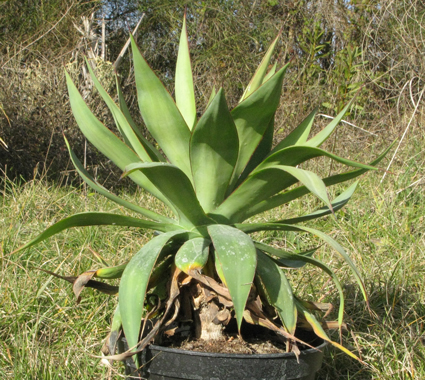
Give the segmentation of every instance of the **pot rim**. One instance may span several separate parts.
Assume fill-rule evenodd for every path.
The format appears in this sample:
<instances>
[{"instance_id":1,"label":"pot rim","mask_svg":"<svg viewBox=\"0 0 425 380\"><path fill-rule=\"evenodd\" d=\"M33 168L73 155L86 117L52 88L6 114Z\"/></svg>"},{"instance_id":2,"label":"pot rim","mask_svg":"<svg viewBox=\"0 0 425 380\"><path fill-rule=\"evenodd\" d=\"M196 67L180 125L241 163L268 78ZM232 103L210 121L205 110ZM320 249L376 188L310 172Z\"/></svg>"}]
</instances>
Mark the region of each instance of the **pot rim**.
<instances>
[{"instance_id":1,"label":"pot rim","mask_svg":"<svg viewBox=\"0 0 425 380\"><path fill-rule=\"evenodd\" d=\"M178 348L172 348L151 344L146 347L149 349L167 352L192 356L211 356L220 358L221 357L229 357L237 359L271 359L286 358L295 357L295 354L292 352L279 353L267 354L246 354L224 353L215 353L196 351L186 350ZM301 351L300 357L305 355L312 354L318 352L322 352L326 347L328 345L327 341L322 340L322 343L314 348L309 348Z\"/></svg>"}]
</instances>

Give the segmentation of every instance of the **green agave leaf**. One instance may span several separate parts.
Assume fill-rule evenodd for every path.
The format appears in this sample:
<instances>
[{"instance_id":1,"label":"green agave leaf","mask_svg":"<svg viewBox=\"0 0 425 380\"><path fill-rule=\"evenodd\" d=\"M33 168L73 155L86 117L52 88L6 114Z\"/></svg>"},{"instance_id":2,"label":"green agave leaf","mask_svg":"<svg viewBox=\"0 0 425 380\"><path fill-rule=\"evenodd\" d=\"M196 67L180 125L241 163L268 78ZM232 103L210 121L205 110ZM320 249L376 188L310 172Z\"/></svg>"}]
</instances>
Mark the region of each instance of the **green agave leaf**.
<instances>
[{"instance_id":1,"label":"green agave leaf","mask_svg":"<svg viewBox=\"0 0 425 380\"><path fill-rule=\"evenodd\" d=\"M343 320L344 306L345 302L344 299L344 295L342 287L337 277L333 271L326 265L322 262L309 256L296 254L289 254L285 252L262 243L254 242L256 248L260 250L283 259L291 259L291 258L311 264L319 268L326 273L331 277L338 291L340 300L338 319L339 326L342 326ZM279 263L278 259L276 262Z\"/></svg>"},{"instance_id":2,"label":"green agave leaf","mask_svg":"<svg viewBox=\"0 0 425 380\"><path fill-rule=\"evenodd\" d=\"M323 216L331 214L332 211L327 207L322 208L318 209L311 213L307 215L299 217L288 219L280 220L279 223L292 224L303 222L313 219L319 218ZM342 193L331 202L334 213L346 205L351 198L359 182L357 181L354 183Z\"/></svg>"},{"instance_id":3,"label":"green agave leaf","mask_svg":"<svg viewBox=\"0 0 425 380\"><path fill-rule=\"evenodd\" d=\"M263 286L270 304L275 307L283 324L289 333L293 335L295 332L297 320L297 312L291 287L282 269L271 259L261 251L257 249L257 275Z\"/></svg>"},{"instance_id":4,"label":"green agave leaf","mask_svg":"<svg viewBox=\"0 0 425 380\"><path fill-rule=\"evenodd\" d=\"M118 80L118 76L116 76L116 85L119 105L121 111L129 123L140 142L144 147L150 158L151 159L146 161L158 161L165 162L165 158L161 154L144 136L141 129L134 121L131 115L126 103Z\"/></svg>"},{"instance_id":5,"label":"green agave leaf","mask_svg":"<svg viewBox=\"0 0 425 380\"><path fill-rule=\"evenodd\" d=\"M256 71L254 75L245 90L240 101L241 102L248 97L259 88L264 81L266 75L267 69L274 51L277 41L280 36L280 32L278 35L272 42Z\"/></svg>"},{"instance_id":6,"label":"green agave leaf","mask_svg":"<svg viewBox=\"0 0 425 380\"><path fill-rule=\"evenodd\" d=\"M14 252L14 253L32 246L39 243L60 232L69 228L99 225L110 225L145 228L164 232L169 231L182 230L182 228L176 225L149 221L122 215L100 212L86 212L75 214L56 223L48 228L42 233L32 240Z\"/></svg>"},{"instance_id":7,"label":"green agave leaf","mask_svg":"<svg viewBox=\"0 0 425 380\"><path fill-rule=\"evenodd\" d=\"M74 117L80 129L87 139L102 153L111 160L122 170L130 163L139 162L140 158L123 142L107 128L95 117L86 104L69 76L67 72L65 72L71 106ZM150 181L141 173L133 173L130 177L134 182L168 205L168 201Z\"/></svg>"},{"instance_id":8,"label":"green agave leaf","mask_svg":"<svg viewBox=\"0 0 425 380\"><path fill-rule=\"evenodd\" d=\"M185 242L176 254L175 259L175 263L178 268L187 274L191 274L189 272L193 270L199 270L203 268L208 261L210 240L203 238L195 238Z\"/></svg>"},{"instance_id":9,"label":"green agave leaf","mask_svg":"<svg viewBox=\"0 0 425 380\"><path fill-rule=\"evenodd\" d=\"M139 106L142 116L147 128L164 152L172 164L177 166L191 179L191 175L189 157L189 151L190 131L172 98L159 79L151 69L142 56L132 36L131 40L135 72L135 76Z\"/></svg>"},{"instance_id":10,"label":"green agave leaf","mask_svg":"<svg viewBox=\"0 0 425 380\"><path fill-rule=\"evenodd\" d=\"M277 67L277 63L276 61L270 70L265 76L262 82L262 84L263 84L273 76L276 72Z\"/></svg>"},{"instance_id":11,"label":"green agave leaf","mask_svg":"<svg viewBox=\"0 0 425 380\"><path fill-rule=\"evenodd\" d=\"M215 97L216 95L216 91L215 86L213 86L212 91L210 95L210 97L207 104L207 108L208 108L212 101Z\"/></svg>"},{"instance_id":12,"label":"green agave leaf","mask_svg":"<svg viewBox=\"0 0 425 380\"><path fill-rule=\"evenodd\" d=\"M123 273L119 288L119 294L120 310L122 318L123 329L128 343L128 346L134 350L139 340L139 336L146 292L150 277L156 262L162 251L171 240L175 241L176 239L183 240L188 237L186 232L171 231L157 236L151 240L136 253L131 259Z\"/></svg>"},{"instance_id":13,"label":"green agave leaf","mask_svg":"<svg viewBox=\"0 0 425 380\"><path fill-rule=\"evenodd\" d=\"M326 187L321 178L316 174L310 171L305 170L290 166L282 165L274 165L267 168L273 169L277 169L282 170L288 173L294 177L300 182L304 184L310 191L320 199L332 210L332 206L328 196Z\"/></svg>"},{"instance_id":14,"label":"green agave leaf","mask_svg":"<svg viewBox=\"0 0 425 380\"><path fill-rule=\"evenodd\" d=\"M281 258L277 260L277 261L280 266L283 266L289 268L301 268L307 264L306 260L290 259L285 258ZM309 257L313 257L311 256L316 252L319 247L313 249L302 252L297 253L293 253L293 254L298 255Z\"/></svg>"},{"instance_id":15,"label":"green agave leaf","mask_svg":"<svg viewBox=\"0 0 425 380\"><path fill-rule=\"evenodd\" d=\"M255 232L268 230L277 231L306 231L316 236L328 244L340 254L340 255L349 266L362 292L365 301L368 302L365 285L357 268L345 251L342 246L329 236L321 231L309 227L301 226L294 227L296 226L280 223L258 223L254 224L235 224L235 227L246 233L250 233ZM269 252L266 248L262 248L258 245L257 248L267 252Z\"/></svg>"},{"instance_id":16,"label":"green agave leaf","mask_svg":"<svg viewBox=\"0 0 425 380\"><path fill-rule=\"evenodd\" d=\"M297 308L301 314L305 317L307 321L311 326L316 335L339 349L344 352L348 355L357 360L360 359L350 351L341 345L331 340L330 339L324 330L321 324L317 320L315 316L296 299L296 304Z\"/></svg>"},{"instance_id":17,"label":"green agave leaf","mask_svg":"<svg viewBox=\"0 0 425 380\"><path fill-rule=\"evenodd\" d=\"M309 135L316 115L318 110L318 106L288 135L272 150L271 154L284 148L295 145L303 145L307 140Z\"/></svg>"},{"instance_id":18,"label":"green agave leaf","mask_svg":"<svg viewBox=\"0 0 425 380\"><path fill-rule=\"evenodd\" d=\"M229 226L217 224L208 226L208 232L211 238L215 251L215 255L216 265L220 267L225 283L229 290L234 306L238 328L240 328L243 318L243 314L256 270L257 260L256 250L251 238L239 230Z\"/></svg>"},{"instance_id":19,"label":"green agave leaf","mask_svg":"<svg viewBox=\"0 0 425 380\"><path fill-rule=\"evenodd\" d=\"M246 179L244 183L237 188L211 215L217 218L225 218L232 222L237 222L246 219L246 211L256 204L272 196L283 189L299 181L305 185L311 192L324 202L330 208L332 207L328 198L326 187L321 179L315 173L290 166L280 165L276 165L256 170Z\"/></svg>"},{"instance_id":20,"label":"green agave leaf","mask_svg":"<svg viewBox=\"0 0 425 380\"><path fill-rule=\"evenodd\" d=\"M323 156L328 157L335 161L349 166L372 170L378 170L375 167L350 160L344 158L331 153L319 148L304 146L290 146L274 153L268 157L260 164L256 170L261 170L265 168L277 165L296 166L310 159Z\"/></svg>"},{"instance_id":21,"label":"green agave leaf","mask_svg":"<svg viewBox=\"0 0 425 380\"><path fill-rule=\"evenodd\" d=\"M175 90L176 104L190 130L196 123L196 105L194 91L193 81L190 57L186 23L186 14L184 17L180 39L178 55L176 67Z\"/></svg>"},{"instance_id":22,"label":"green agave leaf","mask_svg":"<svg viewBox=\"0 0 425 380\"><path fill-rule=\"evenodd\" d=\"M263 223L234 223L234 227L242 231L247 234L262 231L292 231L297 232L301 231L301 227L290 224L286 224L274 222L265 222Z\"/></svg>"},{"instance_id":23,"label":"green agave leaf","mask_svg":"<svg viewBox=\"0 0 425 380\"><path fill-rule=\"evenodd\" d=\"M237 160L239 143L236 128L227 106L223 90L221 88L199 121L193 131L190 146L190 154L193 179L197 196L202 207L207 213L217 207L223 200Z\"/></svg>"},{"instance_id":24,"label":"green agave leaf","mask_svg":"<svg viewBox=\"0 0 425 380\"><path fill-rule=\"evenodd\" d=\"M315 235L328 244L334 249L336 250L349 266L356 280L359 285L365 300L368 304L368 298L365 286L360 274L357 268L342 246L328 235L319 230L308 227L303 226L299 228Z\"/></svg>"},{"instance_id":25,"label":"green agave leaf","mask_svg":"<svg viewBox=\"0 0 425 380\"><path fill-rule=\"evenodd\" d=\"M304 145L315 147L318 147L323 144L332 133L335 129L338 124L339 124L343 117L351 106L355 98L353 98L335 118L321 131L312 138L304 143Z\"/></svg>"},{"instance_id":26,"label":"green agave leaf","mask_svg":"<svg viewBox=\"0 0 425 380\"><path fill-rule=\"evenodd\" d=\"M262 201L256 203L244 211L244 218L246 219L250 217L282 205L310 193L306 186L301 186L296 188L274 196ZM358 177L368 171L368 169L358 169L327 177L327 178L322 179L326 186L329 186L345 182ZM382 154L369 164L369 166L375 166L383 159L394 144L393 142ZM288 186L292 183L286 185Z\"/></svg>"},{"instance_id":27,"label":"green agave leaf","mask_svg":"<svg viewBox=\"0 0 425 380\"><path fill-rule=\"evenodd\" d=\"M123 272L128 263L127 263L116 266L103 268L96 270L94 277L97 277L103 279L114 279L121 278Z\"/></svg>"},{"instance_id":28,"label":"green agave leaf","mask_svg":"<svg viewBox=\"0 0 425 380\"><path fill-rule=\"evenodd\" d=\"M184 172L174 165L163 163L135 163L127 166L123 175L124 176L128 175L135 171L140 170L151 181L167 198L177 212L179 218L180 224L184 225L190 228L192 227L210 223L211 221L205 214L197 198L192 185L189 179Z\"/></svg>"},{"instance_id":29,"label":"green agave leaf","mask_svg":"<svg viewBox=\"0 0 425 380\"><path fill-rule=\"evenodd\" d=\"M243 172L240 176L237 182L236 187L240 185L254 169L258 167L258 165L269 155L273 143L274 131L274 118L272 118L263 136L263 137L254 153L248 163Z\"/></svg>"},{"instance_id":30,"label":"green agave leaf","mask_svg":"<svg viewBox=\"0 0 425 380\"><path fill-rule=\"evenodd\" d=\"M164 280L169 278L170 269L174 261L174 257L172 255L161 257L164 253L166 255L168 252L164 249L161 254L156 263L155 267L152 272L149 280L148 287L148 291L159 286ZM166 296L162 298L163 300Z\"/></svg>"},{"instance_id":31,"label":"green agave leaf","mask_svg":"<svg viewBox=\"0 0 425 380\"><path fill-rule=\"evenodd\" d=\"M110 110L116 124L119 130L123 136L127 145L131 147L140 158L143 161L151 162L151 158L145 148L141 143L127 119L121 111L121 110L106 91L96 77L92 69L90 64L86 57L86 65L89 71L93 82L96 88Z\"/></svg>"},{"instance_id":32,"label":"green agave leaf","mask_svg":"<svg viewBox=\"0 0 425 380\"><path fill-rule=\"evenodd\" d=\"M281 69L271 78L247 98L231 111L238 132L239 142L239 155L238 160L228 192L232 191L239 177L244 170L261 141L270 124L269 124L274 117L275 112L279 104L284 74L288 65Z\"/></svg>"},{"instance_id":33,"label":"green agave leaf","mask_svg":"<svg viewBox=\"0 0 425 380\"><path fill-rule=\"evenodd\" d=\"M67 139L65 137L65 142L69 151L71 160L74 166L81 177L90 187L107 198L122 206L141 214L142 215L158 222L167 223L174 223L173 220L156 213L152 211L139 206L132 203L124 200L113 194L106 189L102 186L95 182L95 181L85 169L70 147Z\"/></svg>"},{"instance_id":34,"label":"green agave leaf","mask_svg":"<svg viewBox=\"0 0 425 380\"><path fill-rule=\"evenodd\" d=\"M120 311L119 307L119 303L118 303L115 310L112 321L111 325L111 329L108 341L108 345L109 353L111 355L115 354L115 350L118 339L119 338L122 325L122 320Z\"/></svg>"}]
</instances>

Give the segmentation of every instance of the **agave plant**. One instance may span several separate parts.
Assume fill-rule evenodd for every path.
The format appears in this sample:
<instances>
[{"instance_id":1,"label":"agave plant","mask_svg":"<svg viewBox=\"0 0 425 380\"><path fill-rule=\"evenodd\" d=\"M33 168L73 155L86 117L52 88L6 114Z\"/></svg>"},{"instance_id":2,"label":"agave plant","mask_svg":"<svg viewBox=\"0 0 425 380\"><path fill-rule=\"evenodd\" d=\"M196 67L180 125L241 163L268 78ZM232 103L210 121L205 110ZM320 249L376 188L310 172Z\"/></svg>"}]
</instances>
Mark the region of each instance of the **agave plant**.
<instances>
[{"instance_id":1,"label":"agave plant","mask_svg":"<svg viewBox=\"0 0 425 380\"><path fill-rule=\"evenodd\" d=\"M153 138L147 139L142 129L132 120L117 80L118 104L106 93L88 65L95 86L111 111L122 140L114 134L93 115L68 75L67 80L70 102L75 119L86 138L137 184L167 206L173 216L169 217L120 198L97 183L84 168L67 143L73 164L85 182L96 191L120 205L138 214L141 218L102 212L79 213L57 222L22 248L28 248L67 228L80 226L107 225L139 227L156 231L155 236L126 262L119 266L88 271L77 277L66 277L72 283L78 298L85 285L107 293L119 295L109 340L110 353L114 353L117 334L122 327L132 355L142 348L172 320L176 318L186 296L193 307L191 319L196 323L196 336L201 339L219 339L223 333L223 326L235 317L239 330L243 321L268 327L286 340L288 349L297 350L296 325L314 330L316 335L353 356L347 349L330 339L325 331L326 324L315 319L315 310L327 308L320 304L303 300L295 295L288 279L288 268L302 268L306 263L319 268L334 281L340 297L338 319L332 324L340 328L343 324L344 299L342 287L335 274L326 263L314 258L315 249L304 252L290 252L256 241L250 234L260 231L289 231L312 234L331 246L350 268L366 300L365 287L358 270L344 249L331 237L316 229L305 226L304 222L334 213L346 204L355 190L357 182L352 184L332 201L328 197L327 187L351 180L372 169L384 156L385 152L369 165L348 160L319 148L328 139L350 106L351 102L323 129L311 138L310 132L318 109L314 110L290 133L273 148L274 118L280 99L283 79L287 65L278 70L275 65L267 72L278 37L273 41L236 107L229 111L223 89L212 93L204 114L198 120L185 19L180 40L175 78L175 101L149 66L132 40L132 50L139 107L147 130ZM311 194L325 204L312 213L296 218L256 222L254 216ZM300 168L305 161L324 156L354 169L322 179L313 172ZM142 321L157 315L155 328L140 342ZM119 288L92 279L121 278Z\"/></svg>"}]
</instances>

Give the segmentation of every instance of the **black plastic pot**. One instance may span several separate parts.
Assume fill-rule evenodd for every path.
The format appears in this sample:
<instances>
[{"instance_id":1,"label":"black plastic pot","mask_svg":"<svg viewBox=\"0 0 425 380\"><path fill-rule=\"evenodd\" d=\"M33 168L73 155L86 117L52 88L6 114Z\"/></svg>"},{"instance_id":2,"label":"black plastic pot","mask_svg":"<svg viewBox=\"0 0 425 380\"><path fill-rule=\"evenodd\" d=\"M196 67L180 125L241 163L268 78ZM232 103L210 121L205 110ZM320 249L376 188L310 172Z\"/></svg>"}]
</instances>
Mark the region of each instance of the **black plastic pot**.
<instances>
[{"instance_id":1,"label":"black plastic pot","mask_svg":"<svg viewBox=\"0 0 425 380\"><path fill-rule=\"evenodd\" d=\"M148 346L143 352L140 357L143 366L138 373L145 379L154 380L179 380L183 379L200 380L314 380L316 372L321 368L323 353L327 343L323 342L314 349L308 349L301 352L298 363L296 357L293 353L251 355L247 354L230 354L197 352L170 348L153 345ZM132 376L137 372L133 362L129 359L126 363L126 373Z\"/></svg>"}]
</instances>

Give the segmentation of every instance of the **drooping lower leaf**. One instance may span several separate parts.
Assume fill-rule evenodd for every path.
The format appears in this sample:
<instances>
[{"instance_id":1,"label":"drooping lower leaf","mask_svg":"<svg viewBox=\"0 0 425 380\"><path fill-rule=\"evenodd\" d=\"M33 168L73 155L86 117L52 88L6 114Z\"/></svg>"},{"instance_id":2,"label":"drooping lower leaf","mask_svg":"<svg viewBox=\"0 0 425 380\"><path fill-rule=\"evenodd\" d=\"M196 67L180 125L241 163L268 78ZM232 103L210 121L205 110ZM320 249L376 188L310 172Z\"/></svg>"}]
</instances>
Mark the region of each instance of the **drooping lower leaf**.
<instances>
[{"instance_id":1,"label":"drooping lower leaf","mask_svg":"<svg viewBox=\"0 0 425 380\"><path fill-rule=\"evenodd\" d=\"M344 303L345 305L343 290L341 285L337 277L333 271L329 267L319 260L313 258L305 255L293 254L288 254L288 253L265 244L257 242L254 243L258 249L268 253L273 256L280 257L285 260L289 259L293 259L303 261L319 268L331 277L337 289L339 294L340 302L338 316L338 320L339 326L342 326L343 322ZM279 263L279 259L274 262Z\"/></svg>"},{"instance_id":2,"label":"drooping lower leaf","mask_svg":"<svg viewBox=\"0 0 425 380\"><path fill-rule=\"evenodd\" d=\"M356 280L360 287L360 289L366 302L368 302L368 297L366 291L365 285L357 268L342 246L332 238L328 235L319 230L304 226L300 226L300 230L301 229L315 235L328 244L335 250L337 251L344 260L349 266Z\"/></svg>"},{"instance_id":3,"label":"drooping lower leaf","mask_svg":"<svg viewBox=\"0 0 425 380\"><path fill-rule=\"evenodd\" d=\"M243 317L243 313L253 281L256 269L257 261L256 249L250 237L239 230L230 226L217 224L208 226L208 232L214 247L216 266L220 267L220 271L224 277L224 281L228 288L234 305L237 323L239 330L241 325Z\"/></svg>"},{"instance_id":4,"label":"drooping lower leaf","mask_svg":"<svg viewBox=\"0 0 425 380\"><path fill-rule=\"evenodd\" d=\"M162 251L171 239L183 239L187 238L187 233L174 231L158 235L141 248L132 258L125 269L121 278L119 289L119 295L120 309L123 327L129 348L135 349L138 342L146 292L150 277L156 262Z\"/></svg>"},{"instance_id":5,"label":"drooping lower leaf","mask_svg":"<svg viewBox=\"0 0 425 380\"><path fill-rule=\"evenodd\" d=\"M296 305L301 315L303 315L317 336L328 342L353 358L357 360L361 360L357 356L347 349L341 345L331 340L328 336L324 330L322 326L313 314L306 308L296 299Z\"/></svg>"},{"instance_id":6,"label":"drooping lower leaf","mask_svg":"<svg viewBox=\"0 0 425 380\"><path fill-rule=\"evenodd\" d=\"M328 235L319 230L304 226L297 226L280 223L258 223L254 224L235 224L235 227L246 233L249 233L268 230L271 231L304 231L315 235L335 249L349 266L355 277L359 285L365 300L368 302L365 286L360 274L357 268L341 245ZM261 243L255 243L258 249L272 253L269 249L274 249L266 245L257 245ZM312 258L309 258L297 256L299 260L313 260ZM290 258L290 254L286 253L284 257Z\"/></svg>"},{"instance_id":7,"label":"drooping lower leaf","mask_svg":"<svg viewBox=\"0 0 425 380\"><path fill-rule=\"evenodd\" d=\"M295 332L297 320L297 312L291 287L282 269L271 259L261 251L257 249L257 276L258 276L269 301L271 305L275 307L281 319L283 324L289 333L293 335Z\"/></svg>"},{"instance_id":8,"label":"drooping lower leaf","mask_svg":"<svg viewBox=\"0 0 425 380\"><path fill-rule=\"evenodd\" d=\"M170 231L181 230L181 227L173 224L159 223L126 216L117 214L98 212L87 212L75 214L56 223L32 240L14 252L16 252L28 248L43 241L52 236L64 230L74 227L94 226L107 225L134 227L144 228L161 231Z\"/></svg>"},{"instance_id":9,"label":"drooping lower leaf","mask_svg":"<svg viewBox=\"0 0 425 380\"><path fill-rule=\"evenodd\" d=\"M124 263L126 264L123 264L111 267L106 267L98 269L95 271L94 276L103 279L115 279L120 278L128 263Z\"/></svg>"}]
</instances>

